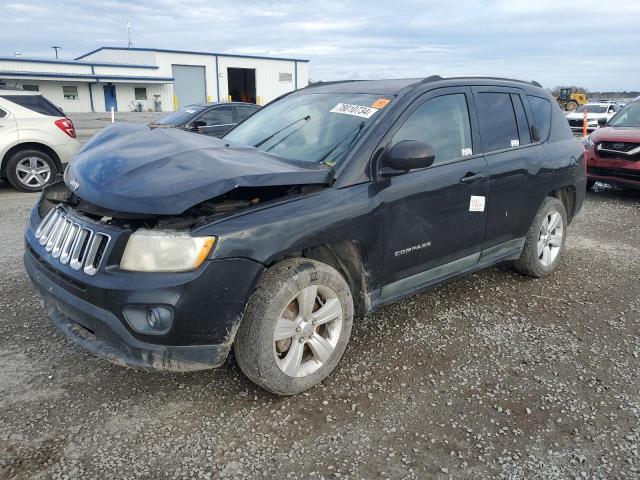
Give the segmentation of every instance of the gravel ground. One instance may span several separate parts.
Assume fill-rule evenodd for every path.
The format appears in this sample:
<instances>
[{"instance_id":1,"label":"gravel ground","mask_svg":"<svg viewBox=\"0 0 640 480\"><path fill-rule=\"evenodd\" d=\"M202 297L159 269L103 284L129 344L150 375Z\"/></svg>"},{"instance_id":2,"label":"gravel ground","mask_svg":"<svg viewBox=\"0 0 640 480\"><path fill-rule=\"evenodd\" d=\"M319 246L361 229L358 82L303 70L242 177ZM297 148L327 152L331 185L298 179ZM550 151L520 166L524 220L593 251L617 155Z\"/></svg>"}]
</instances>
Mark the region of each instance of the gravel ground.
<instances>
[{"instance_id":1,"label":"gravel ground","mask_svg":"<svg viewBox=\"0 0 640 480\"><path fill-rule=\"evenodd\" d=\"M570 228L566 251L557 273L540 281L524 278L501 265L394 305L355 323L352 341L337 371L318 387L296 397L280 398L258 389L242 376L233 357L219 370L189 374L147 373L113 366L76 348L50 325L21 265L21 233L27 212L36 197L0 187L0 269L4 274L0 279L0 478L227 478L346 479L425 478L588 479L640 478L640 338L640 193L605 188L588 194L584 209Z\"/></svg>"}]
</instances>

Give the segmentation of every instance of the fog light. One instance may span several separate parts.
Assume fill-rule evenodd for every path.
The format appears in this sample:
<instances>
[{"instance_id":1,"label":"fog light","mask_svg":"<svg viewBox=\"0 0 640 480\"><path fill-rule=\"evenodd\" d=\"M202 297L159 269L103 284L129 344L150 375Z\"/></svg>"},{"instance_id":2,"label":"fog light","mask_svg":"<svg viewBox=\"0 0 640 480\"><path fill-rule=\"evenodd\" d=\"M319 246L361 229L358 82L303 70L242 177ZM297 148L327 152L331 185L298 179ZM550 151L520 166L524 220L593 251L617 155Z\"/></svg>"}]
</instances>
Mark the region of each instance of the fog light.
<instances>
[{"instance_id":1,"label":"fog light","mask_svg":"<svg viewBox=\"0 0 640 480\"><path fill-rule=\"evenodd\" d=\"M139 333L155 335L159 335L167 333L171 328L173 320L173 311L172 307L162 306L136 305L126 305L123 312L125 318L134 331Z\"/></svg>"}]
</instances>

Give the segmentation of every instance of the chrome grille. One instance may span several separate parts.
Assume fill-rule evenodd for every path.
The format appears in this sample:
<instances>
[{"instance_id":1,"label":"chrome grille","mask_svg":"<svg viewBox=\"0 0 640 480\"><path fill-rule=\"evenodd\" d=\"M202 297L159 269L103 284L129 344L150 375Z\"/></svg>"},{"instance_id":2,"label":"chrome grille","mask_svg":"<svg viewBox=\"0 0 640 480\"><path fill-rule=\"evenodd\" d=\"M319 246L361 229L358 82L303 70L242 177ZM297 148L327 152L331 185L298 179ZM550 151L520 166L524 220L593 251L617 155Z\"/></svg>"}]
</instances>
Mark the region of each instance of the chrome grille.
<instances>
[{"instance_id":1,"label":"chrome grille","mask_svg":"<svg viewBox=\"0 0 640 480\"><path fill-rule=\"evenodd\" d=\"M90 228L82 225L60 208L55 208L49 212L35 232L35 237L44 248L47 253L64 265L68 265L75 270L82 271L88 275L95 275L101 265L105 252L110 241L110 236L101 232L95 232Z\"/></svg>"}]
</instances>

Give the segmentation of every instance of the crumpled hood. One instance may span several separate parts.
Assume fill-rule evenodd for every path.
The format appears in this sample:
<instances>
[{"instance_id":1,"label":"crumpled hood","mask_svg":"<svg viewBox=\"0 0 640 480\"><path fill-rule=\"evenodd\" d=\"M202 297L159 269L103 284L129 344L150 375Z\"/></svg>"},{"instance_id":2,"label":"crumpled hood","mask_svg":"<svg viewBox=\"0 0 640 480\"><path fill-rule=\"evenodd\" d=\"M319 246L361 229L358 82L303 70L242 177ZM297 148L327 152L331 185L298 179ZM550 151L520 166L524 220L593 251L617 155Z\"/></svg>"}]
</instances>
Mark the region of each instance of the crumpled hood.
<instances>
[{"instance_id":1,"label":"crumpled hood","mask_svg":"<svg viewBox=\"0 0 640 480\"><path fill-rule=\"evenodd\" d=\"M332 178L331 170L323 164L282 159L253 148L231 143L218 139L175 129L151 129L143 124L118 123L105 128L80 149L68 166L64 176L66 185L82 199L108 210L131 213L168 215L179 214L195 205L240 187L282 186L308 184L329 184Z\"/></svg>"}]
</instances>

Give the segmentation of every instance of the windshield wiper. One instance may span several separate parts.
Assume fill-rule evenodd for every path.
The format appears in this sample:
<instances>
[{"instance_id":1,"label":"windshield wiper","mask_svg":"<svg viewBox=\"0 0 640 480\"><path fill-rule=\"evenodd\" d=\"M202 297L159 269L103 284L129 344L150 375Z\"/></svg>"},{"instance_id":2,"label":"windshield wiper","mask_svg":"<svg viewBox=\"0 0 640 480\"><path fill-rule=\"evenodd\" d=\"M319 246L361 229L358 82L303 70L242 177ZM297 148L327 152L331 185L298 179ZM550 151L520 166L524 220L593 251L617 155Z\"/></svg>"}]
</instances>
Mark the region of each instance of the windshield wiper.
<instances>
[{"instance_id":1,"label":"windshield wiper","mask_svg":"<svg viewBox=\"0 0 640 480\"><path fill-rule=\"evenodd\" d=\"M310 115L308 115L295 121L278 130L264 139L255 144L254 147L259 147L280 133L291 127L297 123L301 122L302 121L306 121L310 119Z\"/></svg>"},{"instance_id":2,"label":"windshield wiper","mask_svg":"<svg viewBox=\"0 0 640 480\"><path fill-rule=\"evenodd\" d=\"M358 137L365 125L365 122L361 122L358 126L347 134L344 138L328 151L319 161L319 163L322 163L334 152L348 139L353 135L352 139L346 147L344 151L347 151L351 147Z\"/></svg>"}]
</instances>

